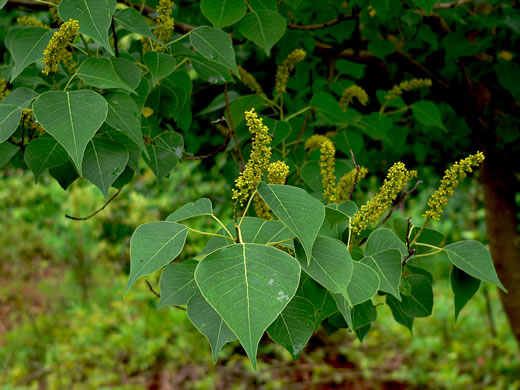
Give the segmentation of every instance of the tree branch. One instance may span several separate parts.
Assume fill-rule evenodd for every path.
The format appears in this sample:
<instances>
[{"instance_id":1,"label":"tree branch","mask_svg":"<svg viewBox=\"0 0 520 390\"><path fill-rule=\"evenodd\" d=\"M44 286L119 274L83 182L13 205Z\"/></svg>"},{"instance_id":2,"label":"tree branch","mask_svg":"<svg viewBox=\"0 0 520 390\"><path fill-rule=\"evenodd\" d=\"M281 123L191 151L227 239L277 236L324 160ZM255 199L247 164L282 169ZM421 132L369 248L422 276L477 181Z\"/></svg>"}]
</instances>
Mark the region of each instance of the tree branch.
<instances>
[{"instance_id":1,"label":"tree branch","mask_svg":"<svg viewBox=\"0 0 520 390\"><path fill-rule=\"evenodd\" d=\"M215 150L210 153L205 155L193 156L183 156L183 159L188 160L197 160L209 158L215 155L227 147L230 137L232 131L231 130L228 123L229 122L223 117L212 122L213 124L221 122L226 122L228 130L226 137L223 143L216 148Z\"/></svg>"},{"instance_id":2,"label":"tree branch","mask_svg":"<svg viewBox=\"0 0 520 390\"><path fill-rule=\"evenodd\" d=\"M314 114L315 107L312 107L310 111L307 113L305 117L301 128L297 138L296 141L293 151L295 153L296 153L298 145L300 141L304 131L306 127L307 121L309 117L313 112Z\"/></svg>"},{"instance_id":3,"label":"tree branch","mask_svg":"<svg viewBox=\"0 0 520 390\"><path fill-rule=\"evenodd\" d=\"M356 174L352 188L349 195L349 200L352 200L354 191L359 179L359 176L361 168L359 164L356 163L352 149L350 149L351 158L355 167L356 171Z\"/></svg>"},{"instance_id":4,"label":"tree branch","mask_svg":"<svg viewBox=\"0 0 520 390\"><path fill-rule=\"evenodd\" d=\"M322 23L307 25L302 25L290 23L286 26L290 29L303 30L314 30L326 28L337 24L343 21L348 20L353 20L355 17L352 15L341 15L336 18L332 20Z\"/></svg>"},{"instance_id":5,"label":"tree branch","mask_svg":"<svg viewBox=\"0 0 520 390\"><path fill-rule=\"evenodd\" d=\"M65 216L66 218L78 221L84 221L89 219L93 217L103 210L120 194L121 190L120 188L112 197L107 200L103 206L92 213L85 217L77 217L71 216L66 214Z\"/></svg>"}]
</instances>

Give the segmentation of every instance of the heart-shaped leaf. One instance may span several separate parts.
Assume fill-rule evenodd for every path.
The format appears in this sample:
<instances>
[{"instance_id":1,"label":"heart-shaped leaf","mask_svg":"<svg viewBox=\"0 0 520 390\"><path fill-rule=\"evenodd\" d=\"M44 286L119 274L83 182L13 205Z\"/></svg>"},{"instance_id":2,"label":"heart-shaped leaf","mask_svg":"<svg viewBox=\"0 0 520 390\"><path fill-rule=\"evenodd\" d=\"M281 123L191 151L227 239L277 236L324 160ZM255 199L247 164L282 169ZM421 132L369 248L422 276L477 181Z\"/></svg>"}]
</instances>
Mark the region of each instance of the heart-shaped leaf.
<instances>
[{"instance_id":1,"label":"heart-shaped leaf","mask_svg":"<svg viewBox=\"0 0 520 390\"><path fill-rule=\"evenodd\" d=\"M166 218L166 221L177 222L187 219L199 216L206 215L213 215L213 210L211 200L207 198L203 198L193 202L184 205L171 214Z\"/></svg>"},{"instance_id":2,"label":"heart-shaped leaf","mask_svg":"<svg viewBox=\"0 0 520 390\"><path fill-rule=\"evenodd\" d=\"M312 255L312 248L324 219L325 215L325 207L320 201L314 198L304 190L300 188L287 185L266 184L265 182L260 182L257 189L259 194L267 204L271 210L287 227L298 239L302 245L306 255L307 263L310 263Z\"/></svg>"},{"instance_id":3,"label":"heart-shaped leaf","mask_svg":"<svg viewBox=\"0 0 520 390\"><path fill-rule=\"evenodd\" d=\"M76 74L86 83L97 88L120 88L132 92L132 89L120 78L113 65L112 62L105 58L88 58L82 62Z\"/></svg>"},{"instance_id":4,"label":"heart-shaped leaf","mask_svg":"<svg viewBox=\"0 0 520 390\"><path fill-rule=\"evenodd\" d=\"M81 90L72 92L52 91L41 94L33 104L34 114L37 120L48 133L58 140L58 141L65 149L71 158L77 169L81 173L83 158L87 144L91 140L106 118L108 109L106 100L100 95L95 92L87 90Z\"/></svg>"},{"instance_id":5,"label":"heart-shaped leaf","mask_svg":"<svg viewBox=\"0 0 520 390\"><path fill-rule=\"evenodd\" d=\"M295 296L280 314L276 320L271 324L267 330L270 337L276 342L281 345L289 351L295 360L297 359L310 338L314 332L315 316L315 312L313 304L307 299L299 296Z\"/></svg>"},{"instance_id":6,"label":"heart-shaped leaf","mask_svg":"<svg viewBox=\"0 0 520 390\"><path fill-rule=\"evenodd\" d=\"M6 142L0 144L0 168L7 164L18 152L21 148L19 146Z\"/></svg>"},{"instance_id":7,"label":"heart-shaped leaf","mask_svg":"<svg viewBox=\"0 0 520 390\"><path fill-rule=\"evenodd\" d=\"M293 257L282 251L272 247L258 244L246 243L242 244L233 244L219 249L206 256L199 264L195 272L195 279L204 297L224 320L238 338L249 357L254 367L256 367L256 355L259 342L265 331L284 309L295 294L298 286L300 275L300 268L298 263Z\"/></svg>"},{"instance_id":8,"label":"heart-shaped leaf","mask_svg":"<svg viewBox=\"0 0 520 390\"><path fill-rule=\"evenodd\" d=\"M351 280L347 287L348 298L353 306L364 302L372 298L376 294L379 289L380 281L378 274L371 268L365 264L358 262L353 262L353 271Z\"/></svg>"},{"instance_id":9,"label":"heart-shaped leaf","mask_svg":"<svg viewBox=\"0 0 520 390\"><path fill-rule=\"evenodd\" d=\"M46 134L31 141L26 148L24 155L25 162L32 170L35 176L35 182L37 183L42 172L47 169L56 167L66 163L68 160L68 155L64 148L54 138Z\"/></svg>"},{"instance_id":10,"label":"heart-shaped leaf","mask_svg":"<svg viewBox=\"0 0 520 390\"><path fill-rule=\"evenodd\" d=\"M105 198L108 199L109 189L117 178L123 173L129 158L129 154L126 148L122 145L108 138L102 137L94 137L88 144L85 151L82 167L83 177L98 187L102 192Z\"/></svg>"},{"instance_id":11,"label":"heart-shaped leaf","mask_svg":"<svg viewBox=\"0 0 520 390\"><path fill-rule=\"evenodd\" d=\"M406 279L411 288L410 295L402 295L402 301L400 304L403 313L409 317L427 317L432 313L433 303L433 292L431 283L425 276L419 275L412 275L406 278Z\"/></svg>"},{"instance_id":12,"label":"heart-shaped leaf","mask_svg":"<svg viewBox=\"0 0 520 390\"><path fill-rule=\"evenodd\" d=\"M108 37L108 32L116 7L116 0L62 0L58 7L58 15L63 20L73 19L78 20L80 27L80 32L85 34L91 37L100 43L107 50L110 55L115 55L110 45Z\"/></svg>"},{"instance_id":13,"label":"heart-shaped leaf","mask_svg":"<svg viewBox=\"0 0 520 390\"><path fill-rule=\"evenodd\" d=\"M474 295L478 290L482 281L474 278L463 271L460 270L456 267L452 267L450 274L450 283L454 296L455 321L457 321L460 312L466 304Z\"/></svg>"},{"instance_id":14,"label":"heart-shaped leaf","mask_svg":"<svg viewBox=\"0 0 520 390\"><path fill-rule=\"evenodd\" d=\"M144 63L148 68L152 76L152 86L154 86L162 79L170 74L175 70L176 62L175 58L166 54L162 53L158 53L149 51L145 53L144 58Z\"/></svg>"},{"instance_id":15,"label":"heart-shaped leaf","mask_svg":"<svg viewBox=\"0 0 520 390\"><path fill-rule=\"evenodd\" d=\"M244 0L201 0L200 8L202 13L215 27L220 28L228 26L233 24L240 20L245 15L247 8Z\"/></svg>"},{"instance_id":16,"label":"heart-shaped leaf","mask_svg":"<svg viewBox=\"0 0 520 390\"><path fill-rule=\"evenodd\" d=\"M384 228L381 229L378 229L372 232L369 237L365 246L365 256L371 256L380 252L384 251L388 249L398 249L403 257L409 253L405 246L402 242L391 230Z\"/></svg>"},{"instance_id":17,"label":"heart-shaped leaf","mask_svg":"<svg viewBox=\"0 0 520 390\"><path fill-rule=\"evenodd\" d=\"M187 306L187 316L193 324L208 340L211 346L212 352L213 362L216 363L219 353L224 345L231 341L235 341L237 338L230 328L226 324L222 318L204 298L199 294L190 299Z\"/></svg>"},{"instance_id":18,"label":"heart-shaped leaf","mask_svg":"<svg viewBox=\"0 0 520 390\"><path fill-rule=\"evenodd\" d=\"M125 292L125 296L136 280L141 277L152 273L167 265L178 256L184 247L185 242L188 231L187 227L183 225L166 221L148 223L141 225L137 228L132 236L130 243L130 271L129 280Z\"/></svg>"},{"instance_id":19,"label":"heart-shaped leaf","mask_svg":"<svg viewBox=\"0 0 520 390\"><path fill-rule=\"evenodd\" d=\"M402 269L401 253L396 249L387 249L389 250L382 251L370 256L363 258L361 262L372 268L378 275L380 279L380 285L379 289L384 292L390 293L400 300L399 286L400 284Z\"/></svg>"},{"instance_id":20,"label":"heart-shaped leaf","mask_svg":"<svg viewBox=\"0 0 520 390\"><path fill-rule=\"evenodd\" d=\"M118 10L114 15L114 20L118 23L123 27L130 31L140 34L156 42L160 42L151 31L145 17L142 15L135 9L130 7L124 9Z\"/></svg>"},{"instance_id":21,"label":"heart-shaped leaf","mask_svg":"<svg viewBox=\"0 0 520 390\"><path fill-rule=\"evenodd\" d=\"M35 99L38 95L37 93L27 88L22 87L16 89L7 95L0 103L0 143L6 141L16 130L20 122L22 111L29 106L33 99Z\"/></svg>"},{"instance_id":22,"label":"heart-shaped leaf","mask_svg":"<svg viewBox=\"0 0 520 390\"><path fill-rule=\"evenodd\" d=\"M182 263L172 263L166 266L161 273L160 282L160 300L158 307L173 305L186 305L190 299L196 294L198 294L198 288L195 282L194 273L198 263L197 261L187 261Z\"/></svg>"},{"instance_id":23,"label":"heart-shaped leaf","mask_svg":"<svg viewBox=\"0 0 520 390\"><path fill-rule=\"evenodd\" d=\"M248 13L237 25L238 31L257 45L264 49L265 52L269 57L271 48L280 40L286 31L287 23L286 19L282 17L279 13L268 10L258 10L260 11Z\"/></svg>"},{"instance_id":24,"label":"heart-shaped leaf","mask_svg":"<svg viewBox=\"0 0 520 390\"><path fill-rule=\"evenodd\" d=\"M232 70L237 75L239 74L235 58L235 53L232 45L232 41L230 35L221 30L216 28L204 26L193 30L190 34L190 41L196 51L206 58L221 64Z\"/></svg>"}]
</instances>

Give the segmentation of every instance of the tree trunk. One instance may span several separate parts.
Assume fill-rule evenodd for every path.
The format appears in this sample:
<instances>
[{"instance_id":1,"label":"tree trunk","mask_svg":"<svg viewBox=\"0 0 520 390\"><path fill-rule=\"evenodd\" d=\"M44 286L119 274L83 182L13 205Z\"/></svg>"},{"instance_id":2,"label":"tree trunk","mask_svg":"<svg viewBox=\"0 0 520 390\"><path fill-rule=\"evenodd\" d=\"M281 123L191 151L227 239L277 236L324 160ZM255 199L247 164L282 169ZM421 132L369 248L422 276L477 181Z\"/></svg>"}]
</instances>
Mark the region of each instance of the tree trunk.
<instances>
[{"instance_id":1,"label":"tree trunk","mask_svg":"<svg viewBox=\"0 0 520 390\"><path fill-rule=\"evenodd\" d=\"M495 150L485 151L486 158L482 167L482 175L484 187L484 195L487 231L490 250L499 278L508 291L507 294L500 291L501 300L512 330L520 346L520 236L517 230L518 223L516 215L519 211L515 203L515 196L518 189L517 180L512 169L512 165L503 152Z\"/></svg>"}]
</instances>

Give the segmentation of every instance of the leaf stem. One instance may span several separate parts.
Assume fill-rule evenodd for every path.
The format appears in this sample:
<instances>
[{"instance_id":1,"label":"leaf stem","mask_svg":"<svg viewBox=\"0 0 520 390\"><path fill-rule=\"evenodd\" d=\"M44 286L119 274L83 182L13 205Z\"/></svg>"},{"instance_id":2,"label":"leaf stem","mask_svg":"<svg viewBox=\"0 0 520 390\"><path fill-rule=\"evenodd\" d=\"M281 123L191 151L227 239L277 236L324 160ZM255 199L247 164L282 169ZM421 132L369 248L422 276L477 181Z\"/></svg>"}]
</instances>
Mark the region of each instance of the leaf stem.
<instances>
[{"instance_id":1,"label":"leaf stem","mask_svg":"<svg viewBox=\"0 0 520 390\"><path fill-rule=\"evenodd\" d=\"M445 251L443 250L445 249L441 248L440 249L436 251L423 254L415 255L415 257L422 257L434 255L438 253Z\"/></svg>"},{"instance_id":2,"label":"leaf stem","mask_svg":"<svg viewBox=\"0 0 520 390\"><path fill-rule=\"evenodd\" d=\"M200 231L192 228L190 227L188 227L189 230L195 233L197 233L205 235L213 236L227 239L228 240L234 241L234 239L224 235L213 233Z\"/></svg>"},{"instance_id":3,"label":"leaf stem","mask_svg":"<svg viewBox=\"0 0 520 390\"><path fill-rule=\"evenodd\" d=\"M185 58L175 66L174 70L175 70L181 66L183 64L188 61L188 58L187 57Z\"/></svg>"},{"instance_id":4,"label":"leaf stem","mask_svg":"<svg viewBox=\"0 0 520 390\"><path fill-rule=\"evenodd\" d=\"M234 241L234 238L230 232L223 223L216 215L212 214L211 213L211 217L217 221L228 234Z\"/></svg>"},{"instance_id":5,"label":"leaf stem","mask_svg":"<svg viewBox=\"0 0 520 390\"><path fill-rule=\"evenodd\" d=\"M287 239L279 241L274 242L270 242L265 245L269 246L272 246L280 244L286 242L292 241L294 239L292 238L288 239Z\"/></svg>"},{"instance_id":6,"label":"leaf stem","mask_svg":"<svg viewBox=\"0 0 520 390\"><path fill-rule=\"evenodd\" d=\"M303 113L312 108L311 106L308 106L298 111L297 112L290 115L285 118L285 121L288 121L293 118Z\"/></svg>"},{"instance_id":7,"label":"leaf stem","mask_svg":"<svg viewBox=\"0 0 520 390\"><path fill-rule=\"evenodd\" d=\"M244 219L247 214L249 208L254 197L257 193L257 191L256 189L250 197L247 204L243 214L240 221L238 225L238 228L240 228Z\"/></svg>"},{"instance_id":8,"label":"leaf stem","mask_svg":"<svg viewBox=\"0 0 520 390\"><path fill-rule=\"evenodd\" d=\"M64 88L64 92L66 91L73 78L77 75L77 72L75 72L69 79L67 83Z\"/></svg>"},{"instance_id":9,"label":"leaf stem","mask_svg":"<svg viewBox=\"0 0 520 390\"><path fill-rule=\"evenodd\" d=\"M166 47L175 43L183 39L191 34L191 31L188 32L180 37L164 45L164 47Z\"/></svg>"}]
</instances>

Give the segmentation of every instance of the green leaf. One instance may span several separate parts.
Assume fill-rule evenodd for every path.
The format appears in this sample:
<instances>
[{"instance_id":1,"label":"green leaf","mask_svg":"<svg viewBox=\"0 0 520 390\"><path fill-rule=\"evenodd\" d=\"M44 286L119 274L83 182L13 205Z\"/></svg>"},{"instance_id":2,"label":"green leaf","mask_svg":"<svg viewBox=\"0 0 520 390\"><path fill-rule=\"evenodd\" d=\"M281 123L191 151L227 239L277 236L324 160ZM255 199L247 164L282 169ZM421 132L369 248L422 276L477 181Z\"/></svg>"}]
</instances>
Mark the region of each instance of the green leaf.
<instances>
[{"instance_id":1,"label":"green leaf","mask_svg":"<svg viewBox=\"0 0 520 390\"><path fill-rule=\"evenodd\" d=\"M129 87L131 91L136 92L135 89L140 85L141 79L141 72L139 68L135 62L125 58L111 58L110 61L114 69L121 80Z\"/></svg>"},{"instance_id":2,"label":"green leaf","mask_svg":"<svg viewBox=\"0 0 520 390\"><path fill-rule=\"evenodd\" d=\"M410 295L402 295L402 301L400 306L404 314L410 317L427 317L432 313L433 303L433 292L431 283L425 276L419 275L412 275L406 278L411 288L411 292Z\"/></svg>"},{"instance_id":3,"label":"green leaf","mask_svg":"<svg viewBox=\"0 0 520 390\"><path fill-rule=\"evenodd\" d=\"M198 294L198 289L194 277L194 272L199 262L191 260L181 263L172 263L166 266L161 273L160 282L160 300L158 307L174 305L186 305L191 298L196 294Z\"/></svg>"},{"instance_id":4,"label":"green leaf","mask_svg":"<svg viewBox=\"0 0 520 390\"><path fill-rule=\"evenodd\" d=\"M494 67L496 76L498 80L502 87L509 91L515 100L520 100L520 88L518 85L517 81L520 77L520 65L512 61L501 61L496 65Z\"/></svg>"},{"instance_id":5,"label":"green leaf","mask_svg":"<svg viewBox=\"0 0 520 390\"><path fill-rule=\"evenodd\" d=\"M0 0L0 9L1 9L7 4L7 0Z\"/></svg>"},{"instance_id":6,"label":"green leaf","mask_svg":"<svg viewBox=\"0 0 520 390\"><path fill-rule=\"evenodd\" d=\"M415 119L424 125L430 127L438 127L446 132L448 131L443 124L440 112L436 104L433 102L425 100L421 100L411 105L412 113Z\"/></svg>"},{"instance_id":7,"label":"green leaf","mask_svg":"<svg viewBox=\"0 0 520 390\"><path fill-rule=\"evenodd\" d=\"M303 296L312 302L316 310L316 319L314 328L317 329L323 320L338 311L334 298L328 290L309 277L302 285L302 292Z\"/></svg>"},{"instance_id":8,"label":"green leaf","mask_svg":"<svg viewBox=\"0 0 520 390\"><path fill-rule=\"evenodd\" d=\"M216 363L219 353L224 345L231 341L235 341L237 338L221 317L201 295L196 295L189 300L187 307L187 316L193 324L208 340L211 346L212 352L213 362Z\"/></svg>"},{"instance_id":9,"label":"green leaf","mask_svg":"<svg viewBox=\"0 0 520 390\"><path fill-rule=\"evenodd\" d=\"M377 253L371 256L365 257L361 262L367 265L375 271L376 271L380 279L380 285L379 289L384 292L390 293L400 300L399 288L402 271L401 258L402 260L401 253L396 249L389 249Z\"/></svg>"},{"instance_id":10,"label":"green leaf","mask_svg":"<svg viewBox=\"0 0 520 390\"><path fill-rule=\"evenodd\" d=\"M368 300L360 304L353 306L352 311L352 318L353 326L352 330L357 330L362 328L376 321L377 317L377 313L376 309L371 300Z\"/></svg>"},{"instance_id":11,"label":"green leaf","mask_svg":"<svg viewBox=\"0 0 520 390\"><path fill-rule=\"evenodd\" d=\"M240 20L245 15L247 8L244 0L201 0L200 8L203 15L217 28L222 28L233 24Z\"/></svg>"},{"instance_id":12,"label":"green leaf","mask_svg":"<svg viewBox=\"0 0 520 390\"><path fill-rule=\"evenodd\" d=\"M132 92L132 90L118 75L111 61L105 58L88 58L82 62L76 74L86 83L97 88L120 88Z\"/></svg>"},{"instance_id":13,"label":"green leaf","mask_svg":"<svg viewBox=\"0 0 520 390\"><path fill-rule=\"evenodd\" d=\"M143 276L148 275L167 265L177 257L184 247L188 230L187 226L167 221L146 223L138 227L132 236L130 243L130 271L129 280L125 292L126 295L136 280Z\"/></svg>"},{"instance_id":14,"label":"green leaf","mask_svg":"<svg viewBox=\"0 0 520 390\"><path fill-rule=\"evenodd\" d=\"M97 41L107 50L110 55L114 55L108 39L108 32L116 7L116 0L62 0L58 7L58 14L61 19L65 21L72 19L78 20L80 27L80 32L89 36Z\"/></svg>"},{"instance_id":15,"label":"green leaf","mask_svg":"<svg viewBox=\"0 0 520 390\"><path fill-rule=\"evenodd\" d=\"M349 123L349 118L347 115L340 107L337 100L329 94L324 92L320 92L313 96L310 105L315 107L315 110L319 117L325 121L326 123L338 125L344 125Z\"/></svg>"},{"instance_id":16,"label":"green leaf","mask_svg":"<svg viewBox=\"0 0 520 390\"><path fill-rule=\"evenodd\" d=\"M241 96L233 101L230 105L230 110L232 121L236 129L245 119L245 111L251 110L253 108L257 109L263 105L265 101L263 98L256 94L248 95ZM226 111L225 117L229 122L229 117Z\"/></svg>"},{"instance_id":17,"label":"green leaf","mask_svg":"<svg viewBox=\"0 0 520 390\"><path fill-rule=\"evenodd\" d=\"M31 141L27 146L24 155L25 162L32 170L35 176L35 182L37 183L41 174L44 170L62 165L68 161L68 155L64 148L52 137L46 134Z\"/></svg>"},{"instance_id":18,"label":"green leaf","mask_svg":"<svg viewBox=\"0 0 520 390\"><path fill-rule=\"evenodd\" d=\"M294 295L297 289L300 276L300 268L298 263L293 257L282 251L275 248L263 245L247 243L230 245L217 250L205 257L199 264L195 272L195 278L202 294L224 320L237 337L246 351L254 367L256 367L256 355L259 342L265 331L283 310Z\"/></svg>"},{"instance_id":19,"label":"green leaf","mask_svg":"<svg viewBox=\"0 0 520 390\"><path fill-rule=\"evenodd\" d=\"M179 153L182 158L183 140L181 135L177 133L166 133L156 138L156 145L147 145L149 157L143 156L144 159L147 164L152 170L158 179L168 175L178 163Z\"/></svg>"},{"instance_id":20,"label":"green leaf","mask_svg":"<svg viewBox=\"0 0 520 390\"><path fill-rule=\"evenodd\" d=\"M278 10L277 1L278 0L248 0L248 4L254 12L255 11L267 9L266 10L276 11Z\"/></svg>"},{"instance_id":21,"label":"green leaf","mask_svg":"<svg viewBox=\"0 0 520 390\"><path fill-rule=\"evenodd\" d=\"M311 260L313 246L325 216L325 208L321 202L311 196L303 189L287 185L266 184L265 182L260 182L257 189L259 194L274 213L301 242L306 255L308 265Z\"/></svg>"},{"instance_id":22,"label":"green leaf","mask_svg":"<svg viewBox=\"0 0 520 390\"><path fill-rule=\"evenodd\" d=\"M230 69L236 74L239 74L236 64L234 48L233 50L231 37L226 33L219 29L204 26L193 30L190 34L190 41L196 51L206 58L225 66Z\"/></svg>"},{"instance_id":23,"label":"green leaf","mask_svg":"<svg viewBox=\"0 0 520 390\"><path fill-rule=\"evenodd\" d=\"M454 296L455 321L457 321L460 312L466 304L474 295L478 290L482 281L474 278L463 271L460 270L456 267L452 267L450 274L450 283Z\"/></svg>"},{"instance_id":24,"label":"green leaf","mask_svg":"<svg viewBox=\"0 0 520 390\"><path fill-rule=\"evenodd\" d=\"M271 324L267 330L270 337L277 343L287 349L295 360L297 359L310 338L314 332L315 316L315 312L313 304L307 299L299 296L295 296L280 314L276 320Z\"/></svg>"},{"instance_id":25,"label":"green leaf","mask_svg":"<svg viewBox=\"0 0 520 390\"><path fill-rule=\"evenodd\" d=\"M148 68L152 76L152 86L155 86L160 80L169 75L175 70L176 62L175 58L166 54L149 51L145 53L144 58L144 63Z\"/></svg>"},{"instance_id":26,"label":"green leaf","mask_svg":"<svg viewBox=\"0 0 520 390\"><path fill-rule=\"evenodd\" d=\"M353 328L352 315L352 306L350 302L346 299L344 295L340 294L333 294L334 299L336 303L337 307L343 318L346 322L347 323L349 328L351 329Z\"/></svg>"},{"instance_id":27,"label":"green leaf","mask_svg":"<svg viewBox=\"0 0 520 390\"><path fill-rule=\"evenodd\" d=\"M386 303L390 308L395 321L408 328L412 334L412 330L414 318L407 316L404 312L401 307L402 303L392 296L387 294L386 299Z\"/></svg>"},{"instance_id":28,"label":"green leaf","mask_svg":"<svg viewBox=\"0 0 520 390\"><path fill-rule=\"evenodd\" d=\"M129 154L126 148L122 145L108 138L102 137L94 137L89 143L86 148L82 165L83 177L98 187L101 191L106 199L108 199L109 189L114 182L124 170L128 161Z\"/></svg>"},{"instance_id":29,"label":"green leaf","mask_svg":"<svg viewBox=\"0 0 520 390\"><path fill-rule=\"evenodd\" d=\"M11 31L5 38L6 47L10 52L13 58L15 64L11 74L10 82L13 82L24 69L31 64L43 59L43 52L52 36L53 32L43 28L37 27L25 27Z\"/></svg>"},{"instance_id":30,"label":"green leaf","mask_svg":"<svg viewBox=\"0 0 520 390\"><path fill-rule=\"evenodd\" d=\"M108 111L106 121L109 125L125 134L129 138L147 154L148 153L144 143L140 120L141 116L140 110L134 100L130 96L123 93L113 93L105 97L108 104Z\"/></svg>"},{"instance_id":31,"label":"green leaf","mask_svg":"<svg viewBox=\"0 0 520 390\"><path fill-rule=\"evenodd\" d=\"M326 288L332 293L340 293L348 299L347 286L352 278L353 264L351 257L345 244L338 240L328 237L318 236L312 249L312 257L308 266L301 245L295 245L295 251L298 259L303 270L319 283Z\"/></svg>"},{"instance_id":32,"label":"green leaf","mask_svg":"<svg viewBox=\"0 0 520 390\"><path fill-rule=\"evenodd\" d=\"M287 21L279 13L268 10L258 10L260 11L248 13L236 26L239 32L257 45L264 49L265 52L269 57L271 49L282 37L285 33L287 25Z\"/></svg>"},{"instance_id":33,"label":"green leaf","mask_svg":"<svg viewBox=\"0 0 520 390\"><path fill-rule=\"evenodd\" d=\"M413 0L416 6L421 8L429 15L432 10L434 5L437 3L437 0Z\"/></svg>"},{"instance_id":34,"label":"green leaf","mask_svg":"<svg viewBox=\"0 0 520 390\"><path fill-rule=\"evenodd\" d=\"M48 133L58 140L68 153L79 172L81 173L83 157L87 145L105 120L108 110L106 101L102 96L95 92L87 90L71 91L73 92L52 91L46 92L39 96L33 104L34 115L36 119Z\"/></svg>"},{"instance_id":35,"label":"green leaf","mask_svg":"<svg viewBox=\"0 0 520 390\"><path fill-rule=\"evenodd\" d=\"M66 163L54 168L49 169L49 173L50 173L52 177L56 179L63 190L67 190L67 189L79 176L77 172L75 167L69 159Z\"/></svg>"},{"instance_id":36,"label":"green leaf","mask_svg":"<svg viewBox=\"0 0 520 390\"><path fill-rule=\"evenodd\" d=\"M178 222L187 219L199 216L206 215L213 215L213 210L211 200L207 198L203 198L196 201L185 204L167 217L165 221Z\"/></svg>"},{"instance_id":37,"label":"green leaf","mask_svg":"<svg viewBox=\"0 0 520 390\"><path fill-rule=\"evenodd\" d=\"M263 123L270 129L270 133L274 137L271 142L271 147L274 148L285 140L290 135L291 131L291 127L289 123L285 121L281 121L270 118L266 118Z\"/></svg>"},{"instance_id":38,"label":"green leaf","mask_svg":"<svg viewBox=\"0 0 520 390\"><path fill-rule=\"evenodd\" d=\"M142 15L135 9L131 7L119 10L114 14L114 20L120 24L120 25L128 30L142 35L156 42L161 42L153 34L150 29L145 17Z\"/></svg>"},{"instance_id":39,"label":"green leaf","mask_svg":"<svg viewBox=\"0 0 520 390\"><path fill-rule=\"evenodd\" d=\"M354 202L350 201L346 201L339 204L333 204L325 206L326 216L326 220L332 225L334 225L344 221L348 221L349 217L353 217L353 216L358 210L357 206Z\"/></svg>"},{"instance_id":40,"label":"green leaf","mask_svg":"<svg viewBox=\"0 0 520 390\"><path fill-rule=\"evenodd\" d=\"M32 100L36 98L38 94L30 89L21 87L14 90L5 97L0 103L0 143L2 143L8 139L16 130L20 122L22 111L31 104Z\"/></svg>"},{"instance_id":41,"label":"green leaf","mask_svg":"<svg viewBox=\"0 0 520 390\"><path fill-rule=\"evenodd\" d=\"M141 148L133 141L126 135L122 132L118 130L112 129L107 130L103 135L120 144L124 146L127 150L129 154L128 167L132 169L135 172L139 172L140 170Z\"/></svg>"},{"instance_id":42,"label":"green leaf","mask_svg":"<svg viewBox=\"0 0 520 390\"><path fill-rule=\"evenodd\" d=\"M475 278L493 283L505 292L507 291L498 278L493 263L493 261L489 253L482 243L472 240L458 242L445 246L444 249L453 265Z\"/></svg>"},{"instance_id":43,"label":"green leaf","mask_svg":"<svg viewBox=\"0 0 520 390\"><path fill-rule=\"evenodd\" d=\"M359 262L353 262L353 271L351 280L347 287L347 291L349 300L352 305L356 305L364 302L372 298L377 292L380 286L380 280L378 274L371 268L367 265Z\"/></svg>"},{"instance_id":44,"label":"green leaf","mask_svg":"<svg viewBox=\"0 0 520 390\"><path fill-rule=\"evenodd\" d=\"M4 166L17 154L20 149L20 147L16 145L12 144L8 142L5 142L0 144L0 169Z\"/></svg>"},{"instance_id":45,"label":"green leaf","mask_svg":"<svg viewBox=\"0 0 520 390\"><path fill-rule=\"evenodd\" d=\"M365 246L365 256L371 256L388 249L398 249L402 256L406 256L408 252L405 245L401 241L391 230L385 228L381 228L376 230L371 233L369 237Z\"/></svg>"}]
</instances>

